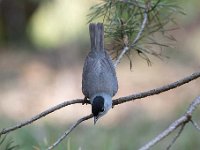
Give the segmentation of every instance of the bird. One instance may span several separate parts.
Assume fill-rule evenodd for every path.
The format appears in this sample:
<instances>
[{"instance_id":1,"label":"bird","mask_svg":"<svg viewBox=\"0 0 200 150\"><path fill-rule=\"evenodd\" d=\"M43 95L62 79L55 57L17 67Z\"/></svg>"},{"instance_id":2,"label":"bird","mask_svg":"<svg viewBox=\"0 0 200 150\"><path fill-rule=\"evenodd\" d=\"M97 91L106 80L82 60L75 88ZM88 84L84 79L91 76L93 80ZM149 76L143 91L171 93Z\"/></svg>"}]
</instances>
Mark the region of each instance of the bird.
<instances>
[{"instance_id":1,"label":"bird","mask_svg":"<svg viewBox=\"0 0 200 150\"><path fill-rule=\"evenodd\" d=\"M96 124L97 120L106 114L112 107L112 97L117 93L118 89L118 83L115 68L114 66L111 58L107 52L104 47L104 27L102 23L90 23L89 26L90 39L91 45L91 49L86 58L85 61L83 68L82 79L82 92L85 96L85 100L88 100L92 107L92 112L94 119L94 124Z\"/></svg>"}]
</instances>

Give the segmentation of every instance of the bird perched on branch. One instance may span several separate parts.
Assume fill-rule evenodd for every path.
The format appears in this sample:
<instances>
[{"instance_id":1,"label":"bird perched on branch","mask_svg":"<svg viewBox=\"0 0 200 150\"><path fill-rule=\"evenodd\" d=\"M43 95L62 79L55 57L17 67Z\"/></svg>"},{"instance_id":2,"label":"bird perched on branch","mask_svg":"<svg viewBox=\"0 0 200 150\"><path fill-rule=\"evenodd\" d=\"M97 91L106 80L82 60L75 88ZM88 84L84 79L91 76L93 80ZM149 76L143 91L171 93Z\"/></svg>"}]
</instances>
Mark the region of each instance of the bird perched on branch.
<instances>
[{"instance_id":1,"label":"bird perched on branch","mask_svg":"<svg viewBox=\"0 0 200 150\"><path fill-rule=\"evenodd\" d=\"M110 57L104 48L104 28L102 23L95 24L91 23L89 26L90 37L91 43L91 50L86 58L85 63L83 68L82 81L82 91L85 96L85 99L89 98L90 102L92 106L92 112L94 116L94 124L95 124L97 120L108 112L108 111L112 106L112 97L117 93L118 87L118 83L114 66L112 61Z\"/></svg>"}]
</instances>

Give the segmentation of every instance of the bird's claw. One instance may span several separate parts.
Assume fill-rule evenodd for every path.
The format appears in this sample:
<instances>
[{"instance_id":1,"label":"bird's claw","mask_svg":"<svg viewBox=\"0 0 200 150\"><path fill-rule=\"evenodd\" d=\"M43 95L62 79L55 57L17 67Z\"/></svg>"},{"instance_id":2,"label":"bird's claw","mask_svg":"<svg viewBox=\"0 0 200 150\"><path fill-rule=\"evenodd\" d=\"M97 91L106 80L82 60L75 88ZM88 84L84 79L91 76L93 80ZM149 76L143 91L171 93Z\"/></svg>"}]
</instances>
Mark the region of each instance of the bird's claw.
<instances>
[{"instance_id":1,"label":"bird's claw","mask_svg":"<svg viewBox=\"0 0 200 150\"><path fill-rule=\"evenodd\" d=\"M90 102L87 98L86 96L83 101L82 105L87 104L85 105L90 104Z\"/></svg>"}]
</instances>

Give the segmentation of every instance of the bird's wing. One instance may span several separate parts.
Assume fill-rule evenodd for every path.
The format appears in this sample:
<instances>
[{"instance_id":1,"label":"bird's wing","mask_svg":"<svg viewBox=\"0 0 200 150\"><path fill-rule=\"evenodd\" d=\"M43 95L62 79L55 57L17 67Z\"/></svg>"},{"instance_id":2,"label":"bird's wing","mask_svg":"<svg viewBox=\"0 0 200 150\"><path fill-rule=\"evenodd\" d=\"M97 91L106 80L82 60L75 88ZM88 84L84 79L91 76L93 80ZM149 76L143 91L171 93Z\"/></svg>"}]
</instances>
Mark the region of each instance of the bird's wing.
<instances>
[{"instance_id":1,"label":"bird's wing","mask_svg":"<svg viewBox=\"0 0 200 150\"><path fill-rule=\"evenodd\" d=\"M82 81L82 91L84 95L88 98L90 97L90 90L92 86L91 83L92 78L93 80L94 69L96 65L97 61L92 57L89 54L86 58L85 63L83 68Z\"/></svg>"},{"instance_id":2,"label":"bird's wing","mask_svg":"<svg viewBox=\"0 0 200 150\"><path fill-rule=\"evenodd\" d=\"M87 56L83 70L82 89L83 94L87 97L89 97L92 95L97 93L98 92L105 92L113 96L115 95L118 89L118 85L116 76L115 69L113 65L112 61L107 53L106 52L102 54L101 55L103 57L99 57L100 55L100 54L95 55L94 53L90 54Z\"/></svg>"},{"instance_id":3,"label":"bird's wing","mask_svg":"<svg viewBox=\"0 0 200 150\"><path fill-rule=\"evenodd\" d=\"M106 56L105 60L106 60L108 65L107 66L109 67L112 78L112 83L113 91L113 95L111 96L113 96L117 93L118 89L118 83L116 75L116 72L111 58L107 53L105 50L106 55L105 53L105 58Z\"/></svg>"}]
</instances>

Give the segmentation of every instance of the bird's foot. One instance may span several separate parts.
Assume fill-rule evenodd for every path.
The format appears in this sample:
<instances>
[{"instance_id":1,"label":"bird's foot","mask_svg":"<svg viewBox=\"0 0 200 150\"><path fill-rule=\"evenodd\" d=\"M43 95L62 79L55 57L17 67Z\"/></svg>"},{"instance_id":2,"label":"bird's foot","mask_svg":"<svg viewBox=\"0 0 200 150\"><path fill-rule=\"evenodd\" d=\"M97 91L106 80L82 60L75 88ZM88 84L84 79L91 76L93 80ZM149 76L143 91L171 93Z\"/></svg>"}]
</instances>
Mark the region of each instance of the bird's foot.
<instances>
[{"instance_id":1,"label":"bird's foot","mask_svg":"<svg viewBox=\"0 0 200 150\"><path fill-rule=\"evenodd\" d=\"M82 105L87 104L85 105L90 104L90 102L87 98L86 96L83 101Z\"/></svg>"}]
</instances>

